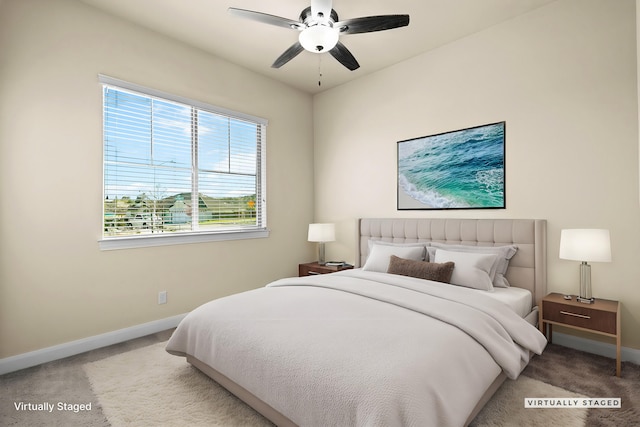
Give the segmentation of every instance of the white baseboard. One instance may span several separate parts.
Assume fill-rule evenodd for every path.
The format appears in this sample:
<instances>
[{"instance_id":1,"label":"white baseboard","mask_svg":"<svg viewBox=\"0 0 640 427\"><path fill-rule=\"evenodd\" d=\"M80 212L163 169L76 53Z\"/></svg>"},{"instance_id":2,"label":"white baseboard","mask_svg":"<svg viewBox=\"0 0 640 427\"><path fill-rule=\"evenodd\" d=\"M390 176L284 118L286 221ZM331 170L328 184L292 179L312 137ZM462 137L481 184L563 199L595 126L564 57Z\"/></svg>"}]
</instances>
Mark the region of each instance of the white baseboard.
<instances>
[{"instance_id":1,"label":"white baseboard","mask_svg":"<svg viewBox=\"0 0 640 427\"><path fill-rule=\"evenodd\" d=\"M16 371L49 362L122 342L167 330L176 327L179 323L187 314L183 314L138 325L102 334L66 343L6 358L0 359L0 375Z\"/></svg>"},{"instance_id":2,"label":"white baseboard","mask_svg":"<svg viewBox=\"0 0 640 427\"><path fill-rule=\"evenodd\" d=\"M553 343L578 350L607 357L614 359L616 358L616 346L613 344L596 341L563 333L553 332ZM621 347L621 361L628 361L640 365L640 350L625 347Z\"/></svg>"}]
</instances>

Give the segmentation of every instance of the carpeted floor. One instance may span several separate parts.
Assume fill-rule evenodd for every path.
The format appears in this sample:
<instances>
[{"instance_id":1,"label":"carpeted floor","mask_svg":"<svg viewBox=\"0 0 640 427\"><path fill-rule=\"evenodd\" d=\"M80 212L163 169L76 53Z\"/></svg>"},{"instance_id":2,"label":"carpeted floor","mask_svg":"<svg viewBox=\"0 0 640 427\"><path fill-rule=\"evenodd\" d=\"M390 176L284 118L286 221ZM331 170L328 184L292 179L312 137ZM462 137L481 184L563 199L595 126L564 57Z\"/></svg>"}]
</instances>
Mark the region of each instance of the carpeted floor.
<instances>
[{"instance_id":1,"label":"carpeted floor","mask_svg":"<svg viewBox=\"0 0 640 427\"><path fill-rule=\"evenodd\" d=\"M163 350L167 344L163 342L83 365L83 369L87 374L93 390L97 396L105 416L113 427L136 426L144 425L170 427L239 427L243 426L262 427L270 427L274 425L215 382L186 362L185 358L173 356Z\"/></svg>"},{"instance_id":2,"label":"carpeted floor","mask_svg":"<svg viewBox=\"0 0 640 427\"><path fill-rule=\"evenodd\" d=\"M622 362L621 378L615 377L615 360L556 345L550 343L545 350L542 356L535 357L524 371L523 375L590 397L621 397L622 409L589 409L586 426L591 427L609 426L614 427L629 427L640 426L640 366L629 362Z\"/></svg>"},{"instance_id":3,"label":"carpeted floor","mask_svg":"<svg viewBox=\"0 0 640 427\"><path fill-rule=\"evenodd\" d=\"M30 368L0 376L0 426L41 427L101 427L110 425L99 406L88 379L81 365L168 340L174 330L170 330L156 334L95 350ZM50 413L39 411L17 410L14 405L20 402L36 404L45 402L58 403L93 403L90 411L75 412L71 411L57 411Z\"/></svg>"},{"instance_id":4,"label":"carpeted floor","mask_svg":"<svg viewBox=\"0 0 640 427\"><path fill-rule=\"evenodd\" d=\"M104 411L82 366L100 366L99 362L129 352L167 340L172 330L161 333L6 375L0 377L0 426L66 426L159 425L151 419L146 424L144 416L130 423L117 421L105 406ZM589 397L621 397L623 409L591 409L586 411L586 426L640 426L640 366L623 362L622 379L614 376L615 364L613 360L550 344L542 356L534 358L521 377L525 381L532 379L543 382L542 386L553 386ZM56 405L60 402L68 405L68 410L61 410L57 406L52 412L21 410L15 406L21 402L34 405L46 402ZM540 421L534 424L513 420L515 424L509 423L496 424L486 419L486 410L475 419L474 425L562 425L557 418L551 417L556 422ZM509 398L519 400L512 388L513 384L507 382L485 409L495 401ZM131 396L132 405L144 406L147 412L153 413L154 409L150 403L139 403ZM249 410L241 425L256 425L251 420L253 416ZM182 375L200 375L195 369L189 367ZM81 410L78 404L91 404L91 410ZM560 413L552 411L573 411L569 409L548 409L551 415ZM133 381L131 390L136 389Z\"/></svg>"}]
</instances>

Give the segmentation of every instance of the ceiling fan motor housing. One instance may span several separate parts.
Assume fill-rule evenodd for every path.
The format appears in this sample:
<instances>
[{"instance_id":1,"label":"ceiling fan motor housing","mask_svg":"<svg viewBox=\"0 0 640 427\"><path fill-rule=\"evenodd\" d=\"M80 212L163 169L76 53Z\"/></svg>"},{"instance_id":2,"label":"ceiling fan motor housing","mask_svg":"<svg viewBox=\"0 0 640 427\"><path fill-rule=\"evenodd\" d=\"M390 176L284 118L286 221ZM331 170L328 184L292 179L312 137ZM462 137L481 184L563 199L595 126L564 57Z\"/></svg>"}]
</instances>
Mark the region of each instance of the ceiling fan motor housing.
<instances>
[{"instance_id":1,"label":"ceiling fan motor housing","mask_svg":"<svg viewBox=\"0 0 640 427\"><path fill-rule=\"evenodd\" d=\"M318 19L316 19L312 16L311 7L307 7L301 12L299 20L305 24L309 24L318 23ZM320 20L324 19L326 21L331 21L331 26L332 24L339 21L337 13L333 8L328 18L324 17L319 17Z\"/></svg>"},{"instance_id":2,"label":"ceiling fan motor housing","mask_svg":"<svg viewBox=\"0 0 640 427\"><path fill-rule=\"evenodd\" d=\"M332 8L330 17L325 17L321 14L314 18L310 6L301 12L300 21L304 23L306 27L299 35L299 41L305 50L315 53L323 53L329 51L335 47L339 38L339 30L333 28L333 24L338 20L338 15Z\"/></svg>"}]
</instances>

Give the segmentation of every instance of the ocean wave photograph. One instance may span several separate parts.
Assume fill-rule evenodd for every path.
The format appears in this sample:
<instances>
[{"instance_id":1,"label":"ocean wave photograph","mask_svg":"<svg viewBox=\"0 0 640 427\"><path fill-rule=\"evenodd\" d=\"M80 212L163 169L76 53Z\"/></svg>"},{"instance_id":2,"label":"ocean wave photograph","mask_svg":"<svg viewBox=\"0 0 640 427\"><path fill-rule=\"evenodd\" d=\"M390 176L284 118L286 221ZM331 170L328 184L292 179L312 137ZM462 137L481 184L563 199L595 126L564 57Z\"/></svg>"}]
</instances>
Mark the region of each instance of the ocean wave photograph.
<instances>
[{"instance_id":1,"label":"ocean wave photograph","mask_svg":"<svg viewBox=\"0 0 640 427\"><path fill-rule=\"evenodd\" d=\"M505 122L501 122L398 142L398 209L458 209L505 208L505 167Z\"/></svg>"}]
</instances>

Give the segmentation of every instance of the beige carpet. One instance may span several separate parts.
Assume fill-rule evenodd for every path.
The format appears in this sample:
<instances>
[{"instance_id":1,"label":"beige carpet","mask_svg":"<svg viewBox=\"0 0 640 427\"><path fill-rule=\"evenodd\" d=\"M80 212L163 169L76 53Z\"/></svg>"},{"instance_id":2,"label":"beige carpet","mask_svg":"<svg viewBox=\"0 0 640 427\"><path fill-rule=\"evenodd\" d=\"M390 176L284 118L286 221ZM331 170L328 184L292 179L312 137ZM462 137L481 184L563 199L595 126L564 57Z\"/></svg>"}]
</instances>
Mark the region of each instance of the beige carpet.
<instances>
[{"instance_id":1,"label":"beige carpet","mask_svg":"<svg viewBox=\"0 0 640 427\"><path fill-rule=\"evenodd\" d=\"M82 365L107 419L113 427L126 426L268 426L272 424L207 377L186 363L184 358L169 355L164 350L165 343L160 343ZM518 381L507 381L472 423L473 427L494 426L545 426L549 425L584 426L587 410L581 409L524 409L524 397L574 397L579 395L521 375Z\"/></svg>"},{"instance_id":2,"label":"beige carpet","mask_svg":"<svg viewBox=\"0 0 640 427\"><path fill-rule=\"evenodd\" d=\"M562 398L585 397L579 394L524 376L520 376L517 381L507 380L487 404L470 425L470 427L482 427L541 426L584 427L589 409L524 409L524 399L533 397L540 398Z\"/></svg>"},{"instance_id":3,"label":"beige carpet","mask_svg":"<svg viewBox=\"0 0 640 427\"><path fill-rule=\"evenodd\" d=\"M92 387L102 407L104 414L113 427L130 426L272 426L273 424L186 362L184 358L173 356L164 351L166 343L160 343L121 354L83 365Z\"/></svg>"}]
</instances>

